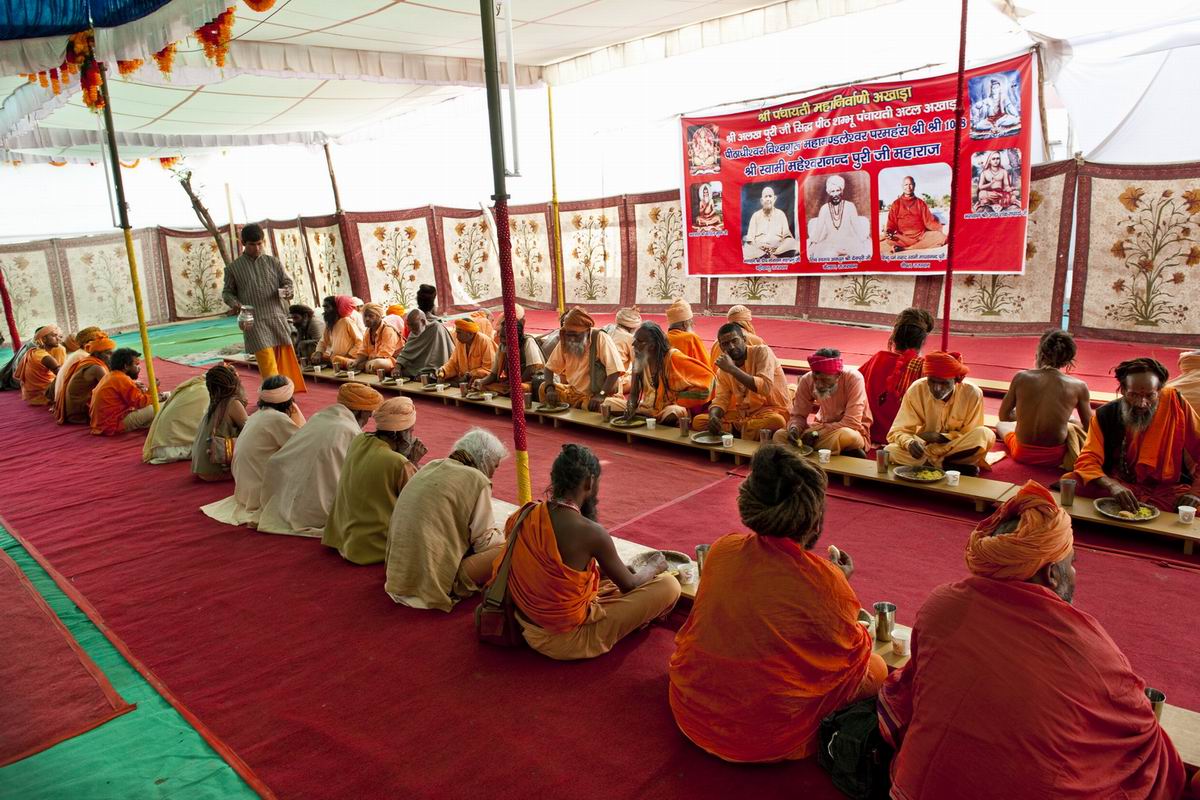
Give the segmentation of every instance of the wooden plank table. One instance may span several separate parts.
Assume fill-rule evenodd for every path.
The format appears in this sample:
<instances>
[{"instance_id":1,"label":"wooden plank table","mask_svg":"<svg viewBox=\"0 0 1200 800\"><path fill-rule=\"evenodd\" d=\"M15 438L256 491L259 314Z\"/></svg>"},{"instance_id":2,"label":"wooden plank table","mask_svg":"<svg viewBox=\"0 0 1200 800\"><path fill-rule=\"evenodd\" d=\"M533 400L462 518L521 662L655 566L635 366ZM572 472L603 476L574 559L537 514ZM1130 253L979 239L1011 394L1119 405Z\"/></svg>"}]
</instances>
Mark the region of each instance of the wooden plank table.
<instances>
[{"instance_id":1,"label":"wooden plank table","mask_svg":"<svg viewBox=\"0 0 1200 800\"><path fill-rule=\"evenodd\" d=\"M1185 555L1193 555L1195 543L1200 540L1200 520L1189 525L1180 522L1176 513L1163 511L1157 519L1145 522L1138 522L1115 519L1101 514L1096 510L1092 499L1077 496L1071 506L1064 508L1073 519L1142 532L1151 531L1159 535L1181 540ZM1014 495L1020 488L1014 485L1003 497L1002 501ZM1061 494L1057 491L1051 491L1055 501L1061 503Z\"/></svg>"},{"instance_id":2,"label":"wooden plank table","mask_svg":"<svg viewBox=\"0 0 1200 800\"><path fill-rule=\"evenodd\" d=\"M1194 768L1200 768L1200 713L1167 704L1164 705L1161 715L1160 723L1171 739L1185 764Z\"/></svg>"}]
</instances>

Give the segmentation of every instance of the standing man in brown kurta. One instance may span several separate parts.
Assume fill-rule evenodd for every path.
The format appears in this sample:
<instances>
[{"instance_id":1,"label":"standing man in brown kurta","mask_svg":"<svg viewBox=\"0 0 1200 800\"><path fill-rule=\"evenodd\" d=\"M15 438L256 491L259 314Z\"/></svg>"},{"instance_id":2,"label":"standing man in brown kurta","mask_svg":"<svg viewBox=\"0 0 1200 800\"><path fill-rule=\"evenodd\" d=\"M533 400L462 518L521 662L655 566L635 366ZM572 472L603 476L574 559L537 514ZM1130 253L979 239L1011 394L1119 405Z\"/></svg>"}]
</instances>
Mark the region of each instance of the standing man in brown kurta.
<instances>
[{"instance_id":1,"label":"standing man in brown kurta","mask_svg":"<svg viewBox=\"0 0 1200 800\"><path fill-rule=\"evenodd\" d=\"M255 323L243 333L246 350L254 354L263 380L279 373L291 379L295 392L305 392L306 388L293 345L289 325L289 301L293 295L293 283L278 259L264 253L264 232L258 224L247 224L241 231L243 253L226 269L222 298L235 313L246 307L252 309Z\"/></svg>"}]
</instances>

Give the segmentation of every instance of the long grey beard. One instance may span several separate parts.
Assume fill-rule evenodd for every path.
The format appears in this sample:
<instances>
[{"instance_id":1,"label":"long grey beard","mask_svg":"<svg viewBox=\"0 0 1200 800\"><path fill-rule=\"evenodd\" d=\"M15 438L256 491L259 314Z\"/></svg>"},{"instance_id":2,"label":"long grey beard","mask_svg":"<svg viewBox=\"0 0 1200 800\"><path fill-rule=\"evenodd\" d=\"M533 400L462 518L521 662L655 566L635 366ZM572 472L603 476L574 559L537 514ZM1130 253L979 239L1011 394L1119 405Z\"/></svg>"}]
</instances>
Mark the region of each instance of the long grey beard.
<instances>
[{"instance_id":1,"label":"long grey beard","mask_svg":"<svg viewBox=\"0 0 1200 800\"><path fill-rule=\"evenodd\" d=\"M827 389L823 389L814 387L814 393L818 399L826 399L832 396L837 388L836 384Z\"/></svg>"},{"instance_id":2,"label":"long grey beard","mask_svg":"<svg viewBox=\"0 0 1200 800\"><path fill-rule=\"evenodd\" d=\"M639 352L635 352L632 365L633 372L644 374L649 359L649 355L647 351L641 351Z\"/></svg>"},{"instance_id":3,"label":"long grey beard","mask_svg":"<svg viewBox=\"0 0 1200 800\"><path fill-rule=\"evenodd\" d=\"M577 357L584 357L587 351L587 340L562 340L561 343L568 354Z\"/></svg>"},{"instance_id":4,"label":"long grey beard","mask_svg":"<svg viewBox=\"0 0 1200 800\"><path fill-rule=\"evenodd\" d=\"M1147 409L1137 409L1131 406L1123 397L1120 401L1120 411L1123 424L1128 429L1140 432L1148 428L1157 410L1157 402Z\"/></svg>"}]
</instances>

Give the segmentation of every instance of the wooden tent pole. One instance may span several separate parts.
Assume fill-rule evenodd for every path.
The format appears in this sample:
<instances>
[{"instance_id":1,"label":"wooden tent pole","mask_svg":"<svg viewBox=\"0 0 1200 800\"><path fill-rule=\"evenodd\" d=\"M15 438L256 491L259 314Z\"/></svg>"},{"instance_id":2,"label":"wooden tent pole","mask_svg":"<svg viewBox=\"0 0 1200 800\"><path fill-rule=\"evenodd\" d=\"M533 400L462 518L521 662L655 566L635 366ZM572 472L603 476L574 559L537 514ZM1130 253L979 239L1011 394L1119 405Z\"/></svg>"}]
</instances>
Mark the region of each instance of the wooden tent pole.
<instances>
[{"instance_id":1,"label":"wooden tent pole","mask_svg":"<svg viewBox=\"0 0 1200 800\"><path fill-rule=\"evenodd\" d=\"M957 77L955 114L956 120L953 151L949 232L948 233L946 267L944 276L941 351L949 351L951 299L953 286L953 263L956 239L956 232L960 226L958 211L961 203L958 178L960 173L961 148L963 128L967 123L968 110L963 98L965 83L965 52L967 33L968 0L961 0L960 40Z\"/></svg>"},{"instance_id":2,"label":"wooden tent pole","mask_svg":"<svg viewBox=\"0 0 1200 800\"><path fill-rule=\"evenodd\" d=\"M327 141L323 146L323 148L326 160L328 173L331 184L335 206L335 213L341 215L343 211L335 173L332 161L330 148Z\"/></svg>"},{"instance_id":3,"label":"wooden tent pole","mask_svg":"<svg viewBox=\"0 0 1200 800\"><path fill-rule=\"evenodd\" d=\"M102 62L97 61L103 102L103 115L107 136L120 226L123 232L134 300L151 402L157 415L160 406L152 352L147 328L137 264L137 259L128 212L112 115L106 68Z\"/></svg>"},{"instance_id":4,"label":"wooden tent pole","mask_svg":"<svg viewBox=\"0 0 1200 800\"><path fill-rule=\"evenodd\" d=\"M547 99L549 127L550 164L552 188L552 214L555 255L555 271L557 279L557 307L560 317L565 311L565 296L563 256L558 197L557 193L553 106L552 97L552 87L547 83Z\"/></svg>"}]
</instances>

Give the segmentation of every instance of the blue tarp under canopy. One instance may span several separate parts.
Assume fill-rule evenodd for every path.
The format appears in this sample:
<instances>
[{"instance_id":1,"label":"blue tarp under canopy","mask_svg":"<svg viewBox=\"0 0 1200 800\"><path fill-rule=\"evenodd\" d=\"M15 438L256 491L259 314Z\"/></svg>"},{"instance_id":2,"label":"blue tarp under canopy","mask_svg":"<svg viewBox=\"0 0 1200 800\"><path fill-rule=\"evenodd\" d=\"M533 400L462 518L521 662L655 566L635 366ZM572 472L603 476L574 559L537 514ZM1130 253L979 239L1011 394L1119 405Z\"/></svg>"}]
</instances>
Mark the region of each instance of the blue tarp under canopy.
<instances>
[{"instance_id":1,"label":"blue tarp under canopy","mask_svg":"<svg viewBox=\"0 0 1200 800\"><path fill-rule=\"evenodd\" d=\"M172 0L0 0L0 40L13 40L71 34L91 27L104 28L119 26L139 19L170 3Z\"/></svg>"}]
</instances>

